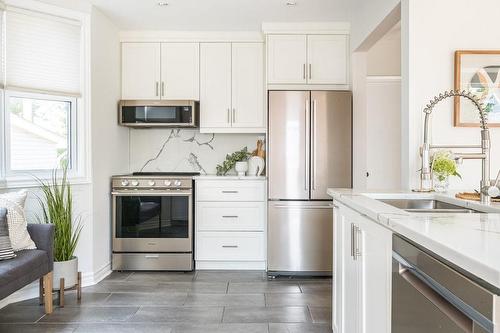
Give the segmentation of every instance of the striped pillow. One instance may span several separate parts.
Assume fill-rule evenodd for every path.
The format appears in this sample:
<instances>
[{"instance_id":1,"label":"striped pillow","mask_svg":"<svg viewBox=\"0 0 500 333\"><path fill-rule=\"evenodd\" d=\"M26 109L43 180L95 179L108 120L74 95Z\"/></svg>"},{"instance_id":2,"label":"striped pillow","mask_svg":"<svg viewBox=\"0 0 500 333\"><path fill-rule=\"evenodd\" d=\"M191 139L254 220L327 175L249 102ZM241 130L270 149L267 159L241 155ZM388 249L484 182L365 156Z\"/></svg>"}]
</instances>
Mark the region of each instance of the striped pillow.
<instances>
[{"instance_id":1,"label":"striped pillow","mask_svg":"<svg viewBox=\"0 0 500 333\"><path fill-rule=\"evenodd\" d=\"M17 257L12 248L11 243L9 236L9 232L7 220L7 209L3 208L0 208L0 260L4 260L9 259Z\"/></svg>"}]
</instances>

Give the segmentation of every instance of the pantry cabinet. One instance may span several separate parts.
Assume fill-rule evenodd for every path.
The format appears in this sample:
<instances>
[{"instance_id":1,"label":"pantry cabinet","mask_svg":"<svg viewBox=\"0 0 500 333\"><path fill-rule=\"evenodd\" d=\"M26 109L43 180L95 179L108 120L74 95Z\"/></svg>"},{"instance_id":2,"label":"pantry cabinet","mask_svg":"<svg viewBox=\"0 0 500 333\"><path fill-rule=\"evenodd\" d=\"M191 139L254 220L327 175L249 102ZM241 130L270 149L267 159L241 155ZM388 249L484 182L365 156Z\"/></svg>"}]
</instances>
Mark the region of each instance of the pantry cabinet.
<instances>
[{"instance_id":1,"label":"pantry cabinet","mask_svg":"<svg viewBox=\"0 0 500 333\"><path fill-rule=\"evenodd\" d=\"M265 133L264 82L263 43L202 43L200 47L200 133Z\"/></svg>"},{"instance_id":2,"label":"pantry cabinet","mask_svg":"<svg viewBox=\"0 0 500 333\"><path fill-rule=\"evenodd\" d=\"M268 35L267 40L267 84L301 84L334 85L344 85L348 84L348 36L341 34L326 34L322 35Z\"/></svg>"},{"instance_id":3,"label":"pantry cabinet","mask_svg":"<svg viewBox=\"0 0 500 333\"><path fill-rule=\"evenodd\" d=\"M199 43L160 43L148 42L140 43L122 43L122 99L129 100L157 100L164 99L199 100Z\"/></svg>"},{"instance_id":4,"label":"pantry cabinet","mask_svg":"<svg viewBox=\"0 0 500 333\"><path fill-rule=\"evenodd\" d=\"M332 325L336 333L355 333L390 332L391 292L391 281L392 235L391 231L381 226L366 216L360 214L349 208L334 201L334 268Z\"/></svg>"}]
</instances>

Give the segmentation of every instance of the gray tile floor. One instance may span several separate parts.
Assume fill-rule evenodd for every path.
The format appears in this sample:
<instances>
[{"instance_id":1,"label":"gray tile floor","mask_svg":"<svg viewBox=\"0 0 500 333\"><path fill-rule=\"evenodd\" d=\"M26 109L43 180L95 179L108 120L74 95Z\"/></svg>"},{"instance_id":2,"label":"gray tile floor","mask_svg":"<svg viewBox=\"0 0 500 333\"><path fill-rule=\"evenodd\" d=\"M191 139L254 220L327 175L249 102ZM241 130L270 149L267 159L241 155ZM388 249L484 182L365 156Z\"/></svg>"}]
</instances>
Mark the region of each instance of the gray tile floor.
<instances>
[{"instance_id":1,"label":"gray tile floor","mask_svg":"<svg viewBox=\"0 0 500 333\"><path fill-rule=\"evenodd\" d=\"M37 299L28 300L10 305L0 310L0 333L15 332L96 332L197 333L331 333L331 279L294 279L280 278L269 281L265 272L219 271L200 271L195 273L139 272L132 273L115 272L98 284L84 289L81 304L77 303L74 292L67 292L64 309L56 307L53 314L45 315Z\"/></svg>"}]
</instances>

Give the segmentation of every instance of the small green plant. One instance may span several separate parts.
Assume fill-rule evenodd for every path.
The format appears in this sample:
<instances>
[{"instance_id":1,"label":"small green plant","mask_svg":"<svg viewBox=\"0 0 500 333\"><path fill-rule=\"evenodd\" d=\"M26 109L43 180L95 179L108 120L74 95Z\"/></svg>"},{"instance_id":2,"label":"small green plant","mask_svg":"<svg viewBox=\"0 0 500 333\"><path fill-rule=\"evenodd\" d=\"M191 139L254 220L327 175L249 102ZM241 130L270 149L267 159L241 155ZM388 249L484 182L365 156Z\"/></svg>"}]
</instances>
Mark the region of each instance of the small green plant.
<instances>
[{"instance_id":1,"label":"small green plant","mask_svg":"<svg viewBox=\"0 0 500 333\"><path fill-rule=\"evenodd\" d=\"M449 151L439 151L434 154L432 160L432 164L431 166L432 170L439 181L443 181L450 176L454 176L461 177L457 170L457 165L452 153Z\"/></svg>"},{"instance_id":2,"label":"small green plant","mask_svg":"<svg viewBox=\"0 0 500 333\"><path fill-rule=\"evenodd\" d=\"M226 157L225 161L223 161L223 163L216 166L217 175L220 176L226 175L235 165L238 162L242 161L246 161L251 154L250 152L249 154L247 147L245 147L239 151L234 152L231 154L227 154Z\"/></svg>"},{"instance_id":3,"label":"small green plant","mask_svg":"<svg viewBox=\"0 0 500 333\"><path fill-rule=\"evenodd\" d=\"M58 262L70 260L74 257L74 253L83 227L80 216L73 221L72 214L72 193L70 184L67 178L67 163L64 163L62 169L62 176L60 180L58 178L58 169L53 169L50 180L37 179L43 194L43 199L38 196L38 200L42 209L42 216L37 217L40 223L53 223L55 228L54 245L54 260Z\"/></svg>"}]
</instances>

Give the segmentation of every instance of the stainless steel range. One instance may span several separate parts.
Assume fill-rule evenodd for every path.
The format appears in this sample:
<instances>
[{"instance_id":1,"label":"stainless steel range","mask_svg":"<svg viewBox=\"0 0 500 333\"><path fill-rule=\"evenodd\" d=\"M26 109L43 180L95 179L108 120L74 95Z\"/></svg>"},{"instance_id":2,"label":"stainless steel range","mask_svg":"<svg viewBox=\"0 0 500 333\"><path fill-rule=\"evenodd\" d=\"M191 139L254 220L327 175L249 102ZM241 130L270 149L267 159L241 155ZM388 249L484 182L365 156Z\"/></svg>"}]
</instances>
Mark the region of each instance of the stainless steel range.
<instances>
[{"instance_id":1,"label":"stainless steel range","mask_svg":"<svg viewBox=\"0 0 500 333\"><path fill-rule=\"evenodd\" d=\"M168 270L189 271L193 270L193 177L199 173L135 173L131 175L116 176L112 177L112 222L113 226L112 265L112 270Z\"/></svg>"}]
</instances>

